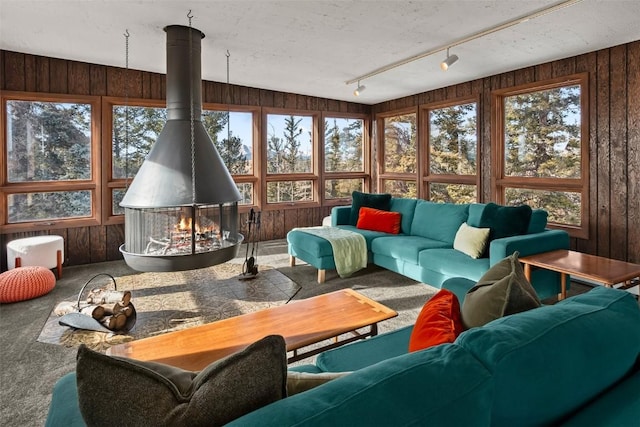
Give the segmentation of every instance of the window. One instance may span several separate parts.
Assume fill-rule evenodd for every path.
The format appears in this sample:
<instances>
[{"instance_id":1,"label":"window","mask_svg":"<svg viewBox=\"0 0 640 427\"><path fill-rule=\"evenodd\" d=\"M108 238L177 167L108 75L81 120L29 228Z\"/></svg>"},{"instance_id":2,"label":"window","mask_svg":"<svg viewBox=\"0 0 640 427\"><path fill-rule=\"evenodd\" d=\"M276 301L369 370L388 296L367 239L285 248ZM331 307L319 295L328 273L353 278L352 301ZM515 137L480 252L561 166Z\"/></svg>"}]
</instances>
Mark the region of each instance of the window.
<instances>
[{"instance_id":1,"label":"window","mask_svg":"<svg viewBox=\"0 0 640 427\"><path fill-rule=\"evenodd\" d=\"M428 199L437 202L460 203L472 203L477 201L477 192L479 175L478 170L478 150L477 99L465 99L439 104L424 106L422 116L425 120L427 156L425 172L426 193Z\"/></svg>"},{"instance_id":2,"label":"window","mask_svg":"<svg viewBox=\"0 0 640 427\"><path fill-rule=\"evenodd\" d=\"M512 205L527 203L533 207L547 210L549 214L549 223L557 227L567 229L573 237L587 238L588 222L588 115L586 98L588 78L586 74L578 74L565 78L552 80L533 86L518 87L494 93L494 101L500 113L496 115L496 134L494 139L497 170L495 184L497 201Z\"/></svg>"},{"instance_id":3,"label":"window","mask_svg":"<svg viewBox=\"0 0 640 427\"><path fill-rule=\"evenodd\" d=\"M1 159L4 170L2 174L2 230L20 231L43 225L46 229L98 224L99 200L99 166L97 127L100 108L98 98L86 96L44 95L5 92L2 96L2 130L5 136Z\"/></svg>"},{"instance_id":4,"label":"window","mask_svg":"<svg viewBox=\"0 0 640 427\"><path fill-rule=\"evenodd\" d=\"M257 180L254 173L255 146L254 142L258 131L258 122L259 116L257 108L250 108L234 107L230 110L225 107L205 104L202 118L203 124L210 136L217 150L232 176L242 197L238 205L255 205L255 192Z\"/></svg>"},{"instance_id":5,"label":"window","mask_svg":"<svg viewBox=\"0 0 640 427\"><path fill-rule=\"evenodd\" d=\"M324 119L324 200L336 201L350 198L353 191L363 191L366 178L367 178L365 160L365 117L340 117L336 115L326 115Z\"/></svg>"},{"instance_id":6,"label":"window","mask_svg":"<svg viewBox=\"0 0 640 427\"><path fill-rule=\"evenodd\" d=\"M417 165L418 151L417 146L416 111L412 110L389 114L377 115L378 129L378 134L382 136L378 158L380 172L378 188L390 193L395 197L413 198L418 197L417 178Z\"/></svg>"},{"instance_id":7,"label":"window","mask_svg":"<svg viewBox=\"0 0 640 427\"><path fill-rule=\"evenodd\" d=\"M266 202L270 204L312 202L316 200L314 187L317 183L315 150L316 130L316 116L311 114L304 114L278 113L269 111L265 116L266 130Z\"/></svg>"},{"instance_id":8,"label":"window","mask_svg":"<svg viewBox=\"0 0 640 427\"><path fill-rule=\"evenodd\" d=\"M104 218L107 223L116 216L124 215L124 209L119 205L126 191L127 186L133 179L163 128L166 121L166 115L165 102L160 100L128 100L117 98L105 98L103 102L103 117L105 141L111 141L110 149L108 182L104 197L104 207L110 207L110 211L104 213Z\"/></svg>"}]
</instances>

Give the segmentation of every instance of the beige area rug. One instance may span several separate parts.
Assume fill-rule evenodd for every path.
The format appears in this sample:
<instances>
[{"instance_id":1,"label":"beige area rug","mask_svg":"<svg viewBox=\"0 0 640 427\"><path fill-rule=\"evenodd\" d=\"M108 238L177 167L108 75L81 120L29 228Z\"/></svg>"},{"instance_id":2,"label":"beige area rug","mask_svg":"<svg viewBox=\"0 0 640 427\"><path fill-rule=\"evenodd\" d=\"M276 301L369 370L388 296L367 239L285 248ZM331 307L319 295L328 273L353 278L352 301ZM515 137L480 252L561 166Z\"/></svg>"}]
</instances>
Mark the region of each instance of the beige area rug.
<instances>
[{"instance_id":1,"label":"beige area rug","mask_svg":"<svg viewBox=\"0 0 640 427\"><path fill-rule=\"evenodd\" d=\"M137 313L136 323L128 333L120 334L81 330L60 325L58 316L53 313L53 309L39 336L37 341L69 347L76 347L82 343L98 351L103 351L112 345L179 330L254 311L286 303L299 287L278 271L266 266L260 266L260 271L256 278L249 280L240 280L242 266L238 264L227 263L208 268L182 272L154 273L138 273L119 275L115 272L104 271L114 276L118 290L129 290L132 294L132 301ZM87 288L102 287L113 289L113 281L107 276L102 275L91 282ZM77 294L64 299L64 301L77 301ZM96 271L91 273L85 281L90 279Z\"/></svg>"},{"instance_id":2,"label":"beige area rug","mask_svg":"<svg viewBox=\"0 0 640 427\"><path fill-rule=\"evenodd\" d=\"M233 263L226 263L213 267L183 272L159 273L140 273L125 271L118 275L118 271L105 271L114 276L119 290L130 290L137 315L136 325L127 334L118 334L81 330L59 325L58 318L52 311L37 341L69 347L76 347L82 343L98 351L104 351L112 345L179 330L254 311L345 288L351 288L397 311L398 317L379 323L379 331L384 332L414 323L421 308L437 289L375 266L370 266L348 278L341 279L332 271L327 272L327 281L321 285L317 283L317 270L309 265L301 265L276 269L262 265L256 279L240 281L242 265ZM111 279L103 275L88 287L104 286L113 288ZM99 272L94 271L82 278L85 282ZM78 294L64 298L64 301L76 301Z\"/></svg>"}]
</instances>

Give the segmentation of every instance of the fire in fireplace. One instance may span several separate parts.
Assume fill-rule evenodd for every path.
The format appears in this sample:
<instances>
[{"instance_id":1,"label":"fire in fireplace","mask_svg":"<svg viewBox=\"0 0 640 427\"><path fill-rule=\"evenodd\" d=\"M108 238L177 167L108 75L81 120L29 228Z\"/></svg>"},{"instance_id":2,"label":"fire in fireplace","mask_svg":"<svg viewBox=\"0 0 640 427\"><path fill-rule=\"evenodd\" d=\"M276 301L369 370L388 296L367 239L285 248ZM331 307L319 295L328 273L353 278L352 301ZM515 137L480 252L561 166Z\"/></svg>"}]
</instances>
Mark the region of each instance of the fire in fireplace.
<instances>
[{"instance_id":1,"label":"fire in fireplace","mask_svg":"<svg viewBox=\"0 0 640 427\"><path fill-rule=\"evenodd\" d=\"M205 35L191 27L173 25L165 28L167 35L167 69L166 82L167 104L167 122L125 194L120 205L125 208L125 243L119 248L129 266L140 271L176 271L206 267L224 262L236 256L243 237L238 231L238 202L241 197L233 180L201 122L201 40Z\"/></svg>"}]
</instances>

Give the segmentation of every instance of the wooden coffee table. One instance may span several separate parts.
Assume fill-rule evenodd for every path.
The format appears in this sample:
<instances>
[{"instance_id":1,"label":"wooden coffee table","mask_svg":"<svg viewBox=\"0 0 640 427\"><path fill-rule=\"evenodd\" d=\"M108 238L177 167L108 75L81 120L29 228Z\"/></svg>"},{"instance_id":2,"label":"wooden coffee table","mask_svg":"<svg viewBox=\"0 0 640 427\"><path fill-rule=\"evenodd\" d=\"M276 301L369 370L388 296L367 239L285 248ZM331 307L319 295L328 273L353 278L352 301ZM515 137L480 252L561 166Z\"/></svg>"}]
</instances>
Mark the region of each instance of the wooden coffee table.
<instances>
[{"instance_id":1,"label":"wooden coffee table","mask_svg":"<svg viewBox=\"0 0 640 427\"><path fill-rule=\"evenodd\" d=\"M519 259L524 265L524 272L527 279L531 281L531 266L542 268L561 273L561 291L557 299L566 299L566 289L567 275L574 276L601 283L609 288L618 283L630 283L631 279L640 277L640 265L593 255L567 250L557 250L524 257Z\"/></svg>"},{"instance_id":2,"label":"wooden coffee table","mask_svg":"<svg viewBox=\"0 0 640 427\"><path fill-rule=\"evenodd\" d=\"M378 334L377 323L397 316L397 312L350 289L344 289L284 305L230 318L183 330L112 346L107 350L107 354L163 363L194 371L201 370L214 361L246 348L250 344L268 335L282 335L286 341L287 351L294 353L287 361L292 362L353 341ZM302 348L331 338L336 338L332 343L302 352L298 352ZM338 341L338 336L348 333L353 335ZM368 331L360 332L355 330L368 327Z\"/></svg>"}]
</instances>

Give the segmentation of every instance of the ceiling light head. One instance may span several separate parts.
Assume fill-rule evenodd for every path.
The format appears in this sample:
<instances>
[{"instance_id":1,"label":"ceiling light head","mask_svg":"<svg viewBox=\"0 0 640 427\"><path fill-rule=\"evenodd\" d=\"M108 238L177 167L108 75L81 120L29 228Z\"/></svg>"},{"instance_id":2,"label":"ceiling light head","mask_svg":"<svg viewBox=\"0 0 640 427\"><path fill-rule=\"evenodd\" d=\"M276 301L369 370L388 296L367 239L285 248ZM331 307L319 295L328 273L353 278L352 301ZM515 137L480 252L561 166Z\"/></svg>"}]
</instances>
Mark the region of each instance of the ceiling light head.
<instances>
[{"instance_id":1,"label":"ceiling light head","mask_svg":"<svg viewBox=\"0 0 640 427\"><path fill-rule=\"evenodd\" d=\"M365 90L366 88L365 86L360 84L360 81L358 81L358 87L353 91L354 96L359 96L361 92Z\"/></svg>"},{"instance_id":2,"label":"ceiling light head","mask_svg":"<svg viewBox=\"0 0 640 427\"><path fill-rule=\"evenodd\" d=\"M449 48L447 48L447 56L445 60L440 64L440 66L443 71L447 71L449 67L455 63L459 59L457 55L453 54L454 55L449 55Z\"/></svg>"}]
</instances>

